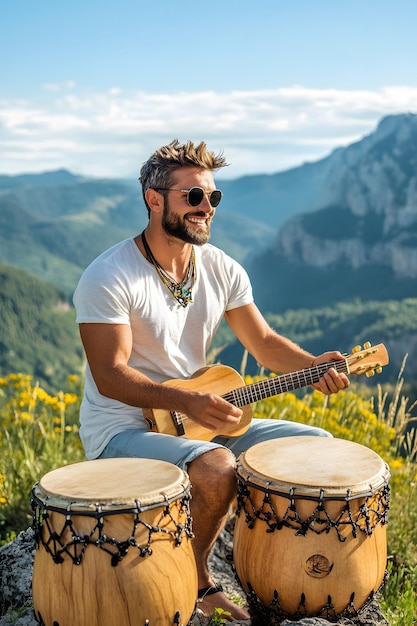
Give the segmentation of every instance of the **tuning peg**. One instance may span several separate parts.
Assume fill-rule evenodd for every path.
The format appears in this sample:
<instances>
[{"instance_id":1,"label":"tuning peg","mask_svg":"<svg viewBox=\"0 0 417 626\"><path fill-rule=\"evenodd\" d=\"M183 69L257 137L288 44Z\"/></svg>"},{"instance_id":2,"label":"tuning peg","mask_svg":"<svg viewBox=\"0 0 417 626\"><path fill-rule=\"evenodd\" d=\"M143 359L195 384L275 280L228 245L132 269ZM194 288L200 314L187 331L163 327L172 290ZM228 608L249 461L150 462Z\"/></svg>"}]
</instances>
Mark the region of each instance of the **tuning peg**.
<instances>
[{"instance_id":1,"label":"tuning peg","mask_svg":"<svg viewBox=\"0 0 417 626\"><path fill-rule=\"evenodd\" d=\"M383 369L382 366L378 365L375 369L375 370L377 374L381 374Z\"/></svg>"},{"instance_id":2,"label":"tuning peg","mask_svg":"<svg viewBox=\"0 0 417 626\"><path fill-rule=\"evenodd\" d=\"M373 377L375 374L374 370L369 370L365 373L366 377Z\"/></svg>"},{"instance_id":3,"label":"tuning peg","mask_svg":"<svg viewBox=\"0 0 417 626\"><path fill-rule=\"evenodd\" d=\"M371 347L371 343L369 342L365 342L364 345L364 349L369 349Z\"/></svg>"},{"instance_id":4,"label":"tuning peg","mask_svg":"<svg viewBox=\"0 0 417 626\"><path fill-rule=\"evenodd\" d=\"M361 351L362 349L360 345L355 346L352 350L352 353L356 353Z\"/></svg>"}]
</instances>

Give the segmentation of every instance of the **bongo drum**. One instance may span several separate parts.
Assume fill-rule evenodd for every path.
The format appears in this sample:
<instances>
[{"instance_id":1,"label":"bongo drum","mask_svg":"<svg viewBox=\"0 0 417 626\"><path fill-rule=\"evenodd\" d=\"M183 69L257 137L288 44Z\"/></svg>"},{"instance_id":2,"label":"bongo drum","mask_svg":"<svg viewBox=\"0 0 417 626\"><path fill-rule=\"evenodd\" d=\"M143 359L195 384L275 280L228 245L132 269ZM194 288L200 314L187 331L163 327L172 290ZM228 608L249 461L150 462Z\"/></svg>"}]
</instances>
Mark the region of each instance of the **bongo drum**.
<instances>
[{"instance_id":1,"label":"bongo drum","mask_svg":"<svg viewBox=\"0 0 417 626\"><path fill-rule=\"evenodd\" d=\"M383 584L387 557L386 536L389 502L389 467L375 452L357 443L328 437L298 436L258 443L240 455L237 465L238 501L233 550L234 564L237 575L247 595L250 610L256 614L302 617L318 616L330 618L356 614Z\"/></svg>"},{"instance_id":2,"label":"bongo drum","mask_svg":"<svg viewBox=\"0 0 417 626\"><path fill-rule=\"evenodd\" d=\"M192 534L189 505L191 485L187 473L171 463L147 459L119 458L83 462L59 468L48 473L34 486L31 494L36 545L32 585L35 615L38 622L45 626L136 626L187 625L194 612L198 590L196 566L191 542Z\"/></svg>"}]
</instances>

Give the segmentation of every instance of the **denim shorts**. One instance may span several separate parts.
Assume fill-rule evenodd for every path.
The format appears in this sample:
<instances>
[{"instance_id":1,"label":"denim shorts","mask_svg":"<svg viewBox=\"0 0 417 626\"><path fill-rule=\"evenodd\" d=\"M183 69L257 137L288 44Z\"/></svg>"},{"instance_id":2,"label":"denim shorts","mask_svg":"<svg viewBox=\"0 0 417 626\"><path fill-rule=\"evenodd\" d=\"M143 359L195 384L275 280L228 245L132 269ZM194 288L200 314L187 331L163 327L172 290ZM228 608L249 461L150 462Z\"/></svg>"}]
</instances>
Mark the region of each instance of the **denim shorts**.
<instances>
[{"instance_id":1,"label":"denim shorts","mask_svg":"<svg viewBox=\"0 0 417 626\"><path fill-rule=\"evenodd\" d=\"M203 454L216 448L224 447L232 451L236 458L243 452L260 442L277 438L296 436L323 436L332 437L330 433L320 428L283 420L253 418L246 433L238 437L217 436L211 441L201 441L146 431L139 429L132 429L124 431L114 436L101 454L99 458L131 457L148 458L170 462L185 470L192 461Z\"/></svg>"}]
</instances>

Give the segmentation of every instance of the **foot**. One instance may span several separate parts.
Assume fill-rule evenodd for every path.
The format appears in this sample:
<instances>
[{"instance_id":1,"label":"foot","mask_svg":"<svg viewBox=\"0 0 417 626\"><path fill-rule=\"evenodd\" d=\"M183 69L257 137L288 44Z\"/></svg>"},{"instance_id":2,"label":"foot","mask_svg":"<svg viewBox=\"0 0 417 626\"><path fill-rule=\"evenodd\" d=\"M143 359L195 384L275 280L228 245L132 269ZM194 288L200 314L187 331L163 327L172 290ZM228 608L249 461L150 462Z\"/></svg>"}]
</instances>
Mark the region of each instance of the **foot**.
<instances>
[{"instance_id":1,"label":"foot","mask_svg":"<svg viewBox=\"0 0 417 626\"><path fill-rule=\"evenodd\" d=\"M237 605L227 598L223 591L221 585L215 585L199 591L199 596L197 606L202 612L205 617L211 617L213 614L216 608L221 608L230 615L222 615L227 621L242 620L249 619L249 615L245 609Z\"/></svg>"}]
</instances>

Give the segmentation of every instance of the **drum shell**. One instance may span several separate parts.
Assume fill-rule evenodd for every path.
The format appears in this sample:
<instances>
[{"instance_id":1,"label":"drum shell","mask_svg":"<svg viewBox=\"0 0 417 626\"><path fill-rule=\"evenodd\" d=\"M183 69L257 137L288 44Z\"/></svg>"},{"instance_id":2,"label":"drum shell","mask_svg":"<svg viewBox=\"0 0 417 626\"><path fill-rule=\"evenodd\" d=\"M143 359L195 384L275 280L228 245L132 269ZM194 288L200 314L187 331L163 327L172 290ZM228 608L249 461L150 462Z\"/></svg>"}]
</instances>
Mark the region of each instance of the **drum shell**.
<instances>
[{"instance_id":1,"label":"drum shell","mask_svg":"<svg viewBox=\"0 0 417 626\"><path fill-rule=\"evenodd\" d=\"M322 614L323 607L331 605L331 610L340 615L351 605L358 611L375 590L379 589L384 580L387 554L386 541L386 523L379 523L372 513L373 499L377 503L379 496L379 488L371 495L353 497L349 502L349 512L344 511L347 502L335 495L324 501L325 514L319 513L320 518L327 516L332 520L338 520L337 528L331 525L325 532L318 532L327 524L314 524L307 530L302 530L300 524L294 523L294 527L273 528L261 518L255 516L250 527L245 516L244 507L265 513L272 509L278 520L282 520L288 513L290 502L287 486L279 485L275 481L267 490L264 477L253 475L253 468L247 468L243 454L238 463L237 471L239 483L244 495L239 495L240 504L235 528L233 552L236 573L246 593L254 592L264 607L270 606L277 592L279 605L285 614L294 615L303 612L311 616ZM319 495L309 494L306 488L304 495L301 491L294 500L297 514L301 520L311 520L319 504ZM370 534L362 531L364 522L360 522L362 528L353 533L350 518L362 520L361 509L364 505L370 509L369 521L373 529ZM271 504L265 506L265 488ZM385 483L386 476L380 481ZM284 493L278 493L283 487Z\"/></svg>"},{"instance_id":2,"label":"drum shell","mask_svg":"<svg viewBox=\"0 0 417 626\"><path fill-rule=\"evenodd\" d=\"M189 521L187 512L181 502L187 488L188 476L184 481L184 489L169 505L169 515L164 515L165 504L159 502L154 505L148 503L145 510L140 512L141 524L137 524L133 537L134 541L141 546L147 546L149 535L147 526L161 529L153 533L150 545L152 553L143 555L132 545L115 567L111 562L111 555L94 545L88 545L78 565L69 555L63 554L63 562L56 564L44 544L51 531L57 533L64 544L71 542L73 533L81 537L92 534L91 541L98 539L97 518L93 513L80 515L75 511L70 514L71 528L64 526L68 513L65 509L60 510L55 506L50 511L45 503L49 527L43 522L40 528L41 539L35 551L32 587L35 614L40 623L46 626L112 626L119 624L134 626L168 624L187 624L194 612L197 593L197 575L193 550L190 537L183 533L179 546L169 531L177 524L187 525ZM103 532L106 537L124 541L131 537L136 513L122 507L118 513L113 508L110 514L103 513ZM179 614L181 621L174 621Z\"/></svg>"}]
</instances>

